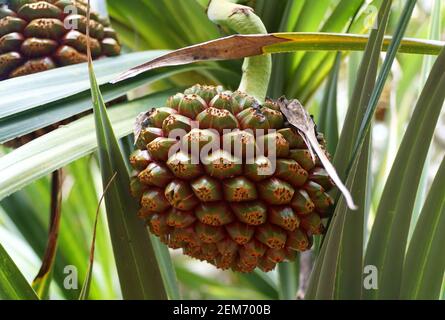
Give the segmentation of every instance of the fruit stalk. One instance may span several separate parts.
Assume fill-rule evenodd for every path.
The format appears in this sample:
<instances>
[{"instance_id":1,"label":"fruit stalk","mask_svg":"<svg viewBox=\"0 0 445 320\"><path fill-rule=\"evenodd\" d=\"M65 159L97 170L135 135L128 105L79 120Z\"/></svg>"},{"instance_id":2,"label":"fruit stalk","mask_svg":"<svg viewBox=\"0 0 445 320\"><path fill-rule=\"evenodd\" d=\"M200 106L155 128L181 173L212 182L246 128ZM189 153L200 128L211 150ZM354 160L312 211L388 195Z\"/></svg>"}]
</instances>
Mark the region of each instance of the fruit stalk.
<instances>
[{"instance_id":1,"label":"fruit stalk","mask_svg":"<svg viewBox=\"0 0 445 320\"><path fill-rule=\"evenodd\" d=\"M254 13L252 8L234 3L227 0L211 0L209 4L207 13L210 20L217 24L228 27L240 34L266 34L267 30L259 17ZM262 104L265 99L271 74L272 62L270 53L259 56L245 58L242 68L242 78L238 90L253 96Z\"/></svg>"}]
</instances>

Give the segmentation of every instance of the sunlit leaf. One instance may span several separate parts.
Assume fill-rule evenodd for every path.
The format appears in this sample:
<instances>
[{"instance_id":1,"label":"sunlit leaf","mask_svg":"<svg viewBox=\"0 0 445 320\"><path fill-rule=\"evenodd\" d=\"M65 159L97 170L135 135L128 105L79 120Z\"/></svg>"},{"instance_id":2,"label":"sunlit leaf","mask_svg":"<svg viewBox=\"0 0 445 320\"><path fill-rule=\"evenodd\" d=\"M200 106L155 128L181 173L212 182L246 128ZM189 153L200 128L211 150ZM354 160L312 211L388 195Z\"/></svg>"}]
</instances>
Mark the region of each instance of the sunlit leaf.
<instances>
[{"instance_id":1,"label":"sunlit leaf","mask_svg":"<svg viewBox=\"0 0 445 320\"><path fill-rule=\"evenodd\" d=\"M137 218L137 203L132 197L129 189L130 179L125 162L110 120L98 85L96 80L92 63L90 47L88 42L89 73L96 131L103 185L108 191L105 195L106 210L113 249L122 292L125 299L166 299L167 295L150 239L149 235L142 222Z\"/></svg>"},{"instance_id":2,"label":"sunlit leaf","mask_svg":"<svg viewBox=\"0 0 445 320\"><path fill-rule=\"evenodd\" d=\"M433 67L426 84L418 101L398 152L383 192L368 245L365 264L374 265L379 269L379 290L372 290L367 292L367 297L390 298L398 298L400 293L401 276L410 222L416 194L423 167L418 164L424 163L445 96L445 76L443 72L445 65L445 50L442 50Z\"/></svg>"},{"instance_id":3,"label":"sunlit leaf","mask_svg":"<svg viewBox=\"0 0 445 320\"><path fill-rule=\"evenodd\" d=\"M443 250L443 244L445 240L445 158L444 158L432 186L420 215L412 238L409 245L404 266L401 289L401 298L406 299L438 299L440 294L445 268L445 255L442 254Z\"/></svg>"},{"instance_id":4,"label":"sunlit leaf","mask_svg":"<svg viewBox=\"0 0 445 320\"><path fill-rule=\"evenodd\" d=\"M392 2L387 0L381 7L379 13L379 28L371 31L359 71L340 138L334 158L334 163L340 175L346 178L346 184L356 198L360 209L354 213L345 206L343 196L338 202L330 222L328 232L324 239L320 254L312 271L310 283L306 299L334 299L338 297L354 299L360 298L361 292L361 275L363 240L363 229L369 156L369 134L368 138L368 145L364 146L359 156L353 159L353 166L348 175L346 168L352 153L354 142L358 129L356 124L360 122L369 101L370 93L375 90L375 83L380 52Z\"/></svg>"},{"instance_id":5,"label":"sunlit leaf","mask_svg":"<svg viewBox=\"0 0 445 320\"><path fill-rule=\"evenodd\" d=\"M35 293L24 277L19 270L0 243L0 299L5 300L12 300L29 299L34 300L38 299Z\"/></svg>"},{"instance_id":6,"label":"sunlit leaf","mask_svg":"<svg viewBox=\"0 0 445 320\"><path fill-rule=\"evenodd\" d=\"M60 128L29 143L22 147L15 150L0 158L0 199L22 188L31 182L48 174L55 170L68 164L73 161L93 152L97 147L93 117L89 115L66 126ZM117 137L125 136L132 133L133 121L140 112L146 111L147 106L156 106L161 105L168 98L168 93L160 92L145 98L113 107L109 112L110 118Z\"/></svg>"}]
</instances>

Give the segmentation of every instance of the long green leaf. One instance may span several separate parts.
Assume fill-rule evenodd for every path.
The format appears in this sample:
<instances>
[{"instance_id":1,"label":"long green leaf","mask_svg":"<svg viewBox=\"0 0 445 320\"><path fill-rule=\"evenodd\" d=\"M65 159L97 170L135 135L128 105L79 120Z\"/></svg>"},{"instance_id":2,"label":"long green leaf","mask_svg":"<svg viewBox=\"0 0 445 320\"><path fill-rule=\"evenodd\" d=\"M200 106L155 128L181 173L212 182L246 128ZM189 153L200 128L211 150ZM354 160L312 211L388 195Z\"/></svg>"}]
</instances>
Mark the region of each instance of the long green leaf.
<instances>
[{"instance_id":1,"label":"long green leaf","mask_svg":"<svg viewBox=\"0 0 445 320\"><path fill-rule=\"evenodd\" d=\"M121 24L128 28L136 42L141 41L139 39L153 47L162 48L169 48L168 39L178 39L175 37L162 36L164 35L159 32L144 32L154 28L149 28L151 21L157 22L154 18L149 19L144 15L149 9L140 1L115 1L111 0L107 1L108 9L110 16ZM173 31L169 30L166 30L166 35Z\"/></svg>"},{"instance_id":2,"label":"long green leaf","mask_svg":"<svg viewBox=\"0 0 445 320\"><path fill-rule=\"evenodd\" d=\"M205 11L195 0L185 2L181 1L155 1L145 0L131 1L109 0L107 3L111 18L117 20L121 25L125 25L133 34L133 38L139 38L146 42L149 48L177 48L212 39L218 36L218 32L216 26L209 21L206 16Z\"/></svg>"},{"instance_id":3,"label":"long green leaf","mask_svg":"<svg viewBox=\"0 0 445 320\"><path fill-rule=\"evenodd\" d=\"M436 176L422 210L407 252L403 272L401 291L401 299L438 299L440 295L445 269L445 256L443 253L443 244L445 241L445 157Z\"/></svg>"},{"instance_id":4,"label":"long green leaf","mask_svg":"<svg viewBox=\"0 0 445 320\"><path fill-rule=\"evenodd\" d=\"M315 30L319 30L319 27L324 17L324 16L330 5L330 1L325 1L323 0L318 2L314 1L304 1L303 7L296 23L292 31L303 32L310 32ZM292 66L289 71L294 71L296 66L300 63L304 56L304 52L297 52L292 59Z\"/></svg>"},{"instance_id":5,"label":"long green leaf","mask_svg":"<svg viewBox=\"0 0 445 320\"><path fill-rule=\"evenodd\" d=\"M273 2L265 0L256 0L254 9L256 14L260 17L268 32L275 32L279 29L282 24L282 20L286 15L290 14L289 9L294 1L290 1L286 0L283 1ZM281 31L287 31L285 30L281 29Z\"/></svg>"},{"instance_id":6,"label":"long green leaf","mask_svg":"<svg viewBox=\"0 0 445 320\"><path fill-rule=\"evenodd\" d=\"M45 104L71 96L89 89L89 81L86 63L74 65L25 76L2 81L0 85L0 90L2 98L0 101L0 117L1 119ZM126 54L118 57L102 59L94 63L97 74L98 84L105 84L122 72L149 59L152 59L166 53L166 51L158 50L154 51L150 51ZM17 88L26 88L26 90L22 90L17 94Z\"/></svg>"},{"instance_id":7,"label":"long green leaf","mask_svg":"<svg viewBox=\"0 0 445 320\"><path fill-rule=\"evenodd\" d=\"M314 293L312 288L308 299L359 299L361 294L362 281L361 280L362 271L363 231L366 189L369 164L369 156L368 149L365 149L358 160L357 166L348 177L345 185L351 190L355 200L359 206L359 210L353 211L348 209L342 197L334 210L334 217L332 221L321 250L319 259L322 257L320 269L316 290Z\"/></svg>"},{"instance_id":8,"label":"long green leaf","mask_svg":"<svg viewBox=\"0 0 445 320\"><path fill-rule=\"evenodd\" d=\"M73 182L72 189L63 205L62 229L61 236L69 238L76 238L69 226L76 224L80 225L84 235L82 244L83 248L82 252L81 265L78 266L79 270L83 270L82 274L86 276L88 272L85 261L89 259L89 242L94 226L95 216L99 201L99 198L102 194L100 177L95 176L100 171L95 165L97 160L91 156L88 156L75 161L65 168ZM105 210L100 209L100 215L97 227L96 238L96 247L94 264L96 265L94 276L91 283L89 298L92 299L102 298L113 299L120 297L116 282L117 272L114 264L113 255L106 219ZM72 252L61 246L60 251L66 256L71 257Z\"/></svg>"},{"instance_id":9,"label":"long green leaf","mask_svg":"<svg viewBox=\"0 0 445 320\"><path fill-rule=\"evenodd\" d=\"M341 53L338 53L336 59L334 67L328 79L326 86L322 103L320 109L319 121L317 121L318 125L318 130L328 137L327 144L327 149L330 154L334 154L337 146L339 135L338 126L337 103L337 95L338 77L340 69L341 61Z\"/></svg>"},{"instance_id":10,"label":"long green leaf","mask_svg":"<svg viewBox=\"0 0 445 320\"><path fill-rule=\"evenodd\" d=\"M272 35L278 38L287 40L287 41L264 46L263 49L264 53L279 53L303 50L312 51L363 51L366 47L368 40L368 36L353 34L325 33L276 33ZM441 41L425 40L410 38L404 38L399 49L400 53L422 54L437 55L445 44ZM391 37L387 36L384 38L382 50L387 51L391 42Z\"/></svg>"},{"instance_id":11,"label":"long green leaf","mask_svg":"<svg viewBox=\"0 0 445 320\"><path fill-rule=\"evenodd\" d=\"M62 207L63 212L61 222L59 237L59 248L55 263L53 277L57 284L63 297L70 299L77 299L78 290L64 288L63 283L66 276L63 269L69 265L77 266L79 280L84 278L85 272L84 263L88 257L86 253L87 249L86 244L83 240L88 234L81 232L90 226L85 226L85 214L90 210L80 204L88 204L91 195L95 196L95 190L91 190L91 184L84 189L86 196L74 197L79 192L78 181L76 178L74 186L64 200ZM8 217L13 221L14 225L34 251L38 257L43 257L48 232L49 192L49 183L46 177L34 182L22 190L14 193L1 201L1 205ZM109 289L113 286L105 286L112 277L104 277L108 281L99 285L94 282L92 290L92 298L116 298ZM100 261L104 270L109 269L109 262ZM84 169L82 173L84 177L88 176L88 171ZM69 169L70 178L75 178ZM92 211L98 203L95 200ZM73 207L74 202L79 205ZM80 228L73 228L74 224ZM105 249L100 252L106 253Z\"/></svg>"},{"instance_id":12,"label":"long green leaf","mask_svg":"<svg viewBox=\"0 0 445 320\"><path fill-rule=\"evenodd\" d=\"M170 299L177 300L181 299L178 286L177 279L175 271L170 255L168 247L165 244L161 243L158 237L154 236L150 233L150 238L157 261L160 266L160 270L167 294ZM121 139L121 146L123 153L125 157L127 168L129 172L132 170L128 159L130 155L134 150L134 146L133 139L132 135Z\"/></svg>"},{"instance_id":13,"label":"long green leaf","mask_svg":"<svg viewBox=\"0 0 445 320\"><path fill-rule=\"evenodd\" d=\"M256 269L251 273L245 273L239 275L240 281L245 285L252 287L255 291L259 292L267 297L274 300L279 298L279 294L277 286L274 282L269 275L260 270Z\"/></svg>"},{"instance_id":14,"label":"long green leaf","mask_svg":"<svg viewBox=\"0 0 445 320\"><path fill-rule=\"evenodd\" d=\"M357 141L354 147L353 156L358 153L359 150L371 125L372 118L377 107L378 102L383 91L384 85L389 74L394 60L400 45L402 38L407 27L416 2L415 0L407 1L400 20L399 21L393 40L390 45L382 67L382 71L380 73L376 83L376 90L373 90L370 98L363 118L360 124Z\"/></svg>"},{"instance_id":15,"label":"long green leaf","mask_svg":"<svg viewBox=\"0 0 445 320\"><path fill-rule=\"evenodd\" d=\"M169 298L173 300L177 300L181 299L178 286L176 274L170 255L168 247L164 244L160 242L158 238L150 234L151 240L155 254L161 268L160 273L161 271L162 278L165 284L166 290Z\"/></svg>"},{"instance_id":16,"label":"long green leaf","mask_svg":"<svg viewBox=\"0 0 445 320\"><path fill-rule=\"evenodd\" d=\"M358 131L358 126L368 102L370 94L374 89L380 52L391 6L391 1L386 1L379 10L379 28L371 31L368 44L360 67L355 86L334 158L334 164L340 176L345 177L348 188L352 191L359 204L358 212L349 211L341 198L335 210L319 256L313 269L307 295L308 299L322 298L327 299L333 299L339 296L358 299L360 296L361 288L360 284L361 276L363 232L363 219L365 206L364 195L366 191L368 162L368 153L366 148L359 157L354 159L354 166L349 175L345 171L351 155L355 137ZM343 278L342 272L353 272L350 278ZM348 296L344 292L343 287L349 288Z\"/></svg>"},{"instance_id":17,"label":"long green leaf","mask_svg":"<svg viewBox=\"0 0 445 320\"><path fill-rule=\"evenodd\" d=\"M283 262L278 265L279 285L279 296L280 300L295 300L297 292L299 279L299 267L296 261L290 262ZM299 259L299 256L296 258Z\"/></svg>"},{"instance_id":18,"label":"long green leaf","mask_svg":"<svg viewBox=\"0 0 445 320\"><path fill-rule=\"evenodd\" d=\"M48 179L43 178L36 181L24 189L14 193L0 202L1 206L4 211L13 222L16 228L38 256L43 257L46 245L46 241L48 232L49 192L49 186ZM53 276L59 286L62 290L62 295L68 299L75 299L77 294L77 290L63 290L63 282L65 277L64 268L68 265L73 265L77 267L80 280L84 274L81 263L87 258L82 255L82 241L76 241L82 239L79 235L79 230L74 230L71 226L79 224L76 213L71 211L65 200L63 208L65 214L62 215L59 251L56 257L54 272Z\"/></svg>"},{"instance_id":19,"label":"long green leaf","mask_svg":"<svg viewBox=\"0 0 445 320\"><path fill-rule=\"evenodd\" d=\"M289 81L289 85L286 91L287 95L300 97L302 96L301 91L307 84L313 76L315 71L319 73L320 65L325 59L328 54L334 54L329 52L306 52L297 67L293 72L293 78L296 81ZM362 5L364 1L362 0L341 0L337 5L332 13L322 27L320 31L323 32L345 32L358 10ZM314 6L319 6L318 2L312 2ZM316 29L310 29L307 31L318 30Z\"/></svg>"},{"instance_id":20,"label":"long green leaf","mask_svg":"<svg viewBox=\"0 0 445 320\"><path fill-rule=\"evenodd\" d=\"M423 167L418 163L424 163L445 96L445 75L443 71L445 67L445 50L442 50L433 67L426 84L419 98L414 112L403 139L384 189L383 194L377 212L373 228L368 245L365 262L368 265L375 265L379 272L379 289L375 292L368 292L366 298L399 298L400 292L401 276L410 222L419 180Z\"/></svg>"},{"instance_id":21,"label":"long green leaf","mask_svg":"<svg viewBox=\"0 0 445 320\"><path fill-rule=\"evenodd\" d=\"M415 226L415 224L419 215L427 193L428 177L429 161L426 161L424 167L421 178L414 208L412 226ZM441 0L435 0L432 9L432 14L429 33L428 38L430 39L439 40L441 35ZM427 79L428 73L432 66L434 61L432 56L425 56L423 60L422 70L421 77L421 84L423 85ZM430 154L427 159L431 159Z\"/></svg>"},{"instance_id":22,"label":"long green leaf","mask_svg":"<svg viewBox=\"0 0 445 320\"><path fill-rule=\"evenodd\" d=\"M29 183L50 173L55 170L68 164L73 161L93 152L97 146L92 115L89 115L66 126L62 127L19 148L0 158L0 199L2 199L15 191L19 190ZM148 106L158 106L163 104L167 98L169 93L164 92L160 92L145 98L113 107L109 112L110 118L117 136L122 137L131 133L134 120L139 113L147 110Z\"/></svg>"},{"instance_id":23,"label":"long green leaf","mask_svg":"<svg viewBox=\"0 0 445 320\"><path fill-rule=\"evenodd\" d=\"M272 59L272 72L270 82L269 80L268 96L275 99L281 96L284 92L284 86L286 79L285 74L289 71L287 67L290 63L290 54L284 55L275 55ZM297 2L289 0L286 5L283 15L282 15L280 24L277 31L280 32L284 32L289 31L289 24L292 24L291 20L294 19L295 12L300 10L304 3L302 2ZM266 7L266 3L269 6L274 3L268 1L263 1L263 6ZM271 31L270 27L265 23L266 27L269 32ZM257 6L259 5L257 2Z\"/></svg>"},{"instance_id":24,"label":"long green leaf","mask_svg":"<svg viewBox=\"0 0 445 320\"><path fill-rule=\"evenodd\" d=\"M355 160L364 141L368 139L367 143L362 147L369 148L369 132L371 117L373 115L395 56L401 40L415 5L415 1L407 1L397 27L393 40L390 45L384 62L375 85L369 97L365 100L366 108L362 118L357 119L355 128L358 129L357 134L358 134L352 154L352 159L350 163ZM346 236L353 235L344 242L350 250L346 250L342 256L346 261L352 261L351 257L354 252L359 252L359 256L351 263L344 263L344 274L355 272L356 277L354 287L358 292L356 298L360 297L360 289L362 288L361 279L363 228L365 212L367 206L366 202L367 196L367 185L362 183L357 189L361 189L362 205L362 211L360 215L361 223L359 231L348 223L349 232L346 232ZM345 283L339 282L339 297L347 298L351 297L350 292L352 291L350 277L344 276ZM368 167L364 165L360 181L366 181L369 175L367 171ZM351 250L356 243L361 245L355 250ZM359 166L366 162L366 158L361 160ZM358 128L357 122L361 122Z\"/></svg>"},{"instance_id":25,"label":"long green leaf","mask_svg":"<svg viewBox=\"0 0 445 320\"><path fill-rule=\"evenodd\" d=\"M288 89L286 93L288 96L291 94L290 90L294 90L295 95L304 103L308 101L323 82L325 78L333 66L335 61L333 53L327 52L308 52L297 66L295 70L289 67L287 81L286 81ZM341 32L361 34L366 31L368 25L364 20L370 17L368 8L379 8L382 0L374 0L370 2L363 2L359 3L347 0L340 0L333 9L320 31L329 32ZM304 81L295 75L298 68L301 74L311 75ZM315 29L311 29L307 31L315 31Z\"/></svg>"},{"instance_id":26,"label":"long green leaf","mask_svg":"<svg viewBox=\"0 0 445 320\"><path fill-rule=\"evenodd\" d=\"M108 220L113 249L122 292L125 299L166 299L167 295L149 235L144 226L143 222L137 218L137 202L132 198L129 188L130 180L126 165L106 110L105 104L95 77L90 54L89 72L96 130L103 183L104 189L115 174L116 178L110 184L105 199Z\"/></svg>"},{"instance_id":27,"label":"long green leaf","mask_svg":"<svg viewBox=\"0 0 445 320\"><path fill-rule=\"evenodd\" d=\"M89 91L87 90L64 99L52 102L15 114L0 119L0 143L47 126L83 112L91 109L91 104ZM101 88L103 94L104 100L108 102L124 95L129 91L145 84L150 84L159 80L165 79L177 74L193 70L198 71L207 69L207 66L186 66L188 67L174 68L171 70L154 71L122 83L117 85L104 84ZM28 77L27 76L18 78L19 79ZM43 88L40 92L44 92Z\"/></svg>"},{"instance_id":28,"label":"long green leaf","mask_svg":"<svg viewBox=\"0 0 445 320\"><path fill-rule=\"evenodd\" d=\"M137 219L137 204L132 197L128 188L130 181L129 174L110 121L108 117L105 105L95 78L92 64L90 59L89 70L92 96L102 176L104 188L115 174L117 178L111 182L108 192L105 197L109 227L118 274L124 299L166 299L167 296L151 243L149 235L145 229L143 223Z\"/></svg>"},{"instance_id":29,"label":"long green leaf","mask_svg":"<svg viewBox=\"0 0 445 320\"><path fill-rule=\"evenodd\" d=\"M230 286L216 277L209 277L198 272L193 272L187 268L181 263L176 266L176 270L179 279L184 288L184 294L186 299L191 299L195 300L198 297L202 299L248 299L246 300L255 299L271 299L268 291L257 290L255 286L247 284L247 286L244 282L231 284Z\"/></svg>"},{"instance_id":30,"label":"long green leaf","mask_svg":"<svg viewBox=\"0 0 445 320\"><path fill-rule=\"evenodd\" d=\"M369 133L366 139L359 157L357 167L354 173L354 177L350 187L353 196L358 203L359 209L356 211L352 211L347 208L344 202L340 202L335 211L345 215L344 224L342 232L341 246L337 270L335 299L360 299L363 286L362 278L363 268L363 259L364 235L366 211L369 207L367 203L369 190L371 166L371 134ZM336 229L333 229L332 233L336 233Z\"/></svg>"},{"instance_id":31,"label":"long green leaf","mask_svg":"<svg viewBox=\"0 0 445 320\"><path fill-rule=\"evenodd\" d=\"M356 167L347 178L347 189L352 190L352 194L359 207L355 212L348 209L344 201L340 200L335 209L333 221L331 226L330 235L324 240L329 242L326 246L323 258L323 264L317 290L316 298L355 299L359 299L361 295L362 281L363 249L363 243L364 219L367 206L366 201L370 161L370 145L371 140L369 135L367 141L358 159ZM326 287L328 284L322 276L325 272L328 274L335 274L331 281L331 287ZM332 252L329 247L338 242L338 253ZM368 74L372 77L374 74L371 70ZM341 134L348 134L344 130Z\"/></svg>"},{"instance_id":32,"label":"long green leaf","mask_svg":"<svg viewBox=\"0 0 445 320\"><path fill-rule=\"evenodd\" d=\"M37 296L32 288L21 273L1 244L0 245L0 299L5 300L38 300Z\"/></svg>"},{"instance_id":33,"label":"long green leaf","mask_svg":"<svg viewBox=\"0 0 445 320\"><path fill-rule=\"evenodd\" d=\"M325 91L318 120L318 130L329 137L327 146L328 150L331 154L335 154L335 150L338 142L337 105L337 83L341 60L341 54L338 52L336 63L331 73L327 82ZM310 283L306 297L308 299L313 299L315 296L315 292L317 285L318 277L320 273L321 263L317 263L315 267L312 275L312 280ZM314 243L314 252L319 251L319 242L320 238L318 237ZM320 261L323 257L319 257Z\"/></svg>"}]
</instances>

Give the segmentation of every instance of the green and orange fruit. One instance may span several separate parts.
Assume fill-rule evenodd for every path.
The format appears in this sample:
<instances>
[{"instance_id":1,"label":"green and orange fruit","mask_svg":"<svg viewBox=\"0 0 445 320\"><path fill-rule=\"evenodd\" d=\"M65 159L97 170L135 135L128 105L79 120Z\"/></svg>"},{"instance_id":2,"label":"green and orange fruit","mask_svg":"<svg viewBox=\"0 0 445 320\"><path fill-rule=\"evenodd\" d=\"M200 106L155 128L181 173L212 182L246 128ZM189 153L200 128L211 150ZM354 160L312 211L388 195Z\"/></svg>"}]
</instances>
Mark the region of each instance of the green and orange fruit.
<instances>
[{"instance_id":1,"label":"green and orange fruit","mask_svg":"<svg viewBox=\"0 0 445 320\"><path fill-rule=\"evenodd\" d=\"M171 248L182 248L184 254L206 261L222 269L230 269L240 272L251 272L257 267L265 271L273 270L277 263L295 258L297 252L311 249L312 237L324 232L323 218L329 214L334 201L327 192L333 187L333 183L319 161L313 159L298 130L288 125L277 104L269 99L262 105L252 97L239 91L229 92L218 86L208 86L196 85L169 98L165 107L150 110L143 116L143 125L136 139L136 149L129 159L135 171L130 188L140 204L139 216L145 220L152 232ZM183 135L173 137L169 135L175 129L183 129ZM319 144L323 146L324 138L318 133Z\"/></svg>"}]
</instances>

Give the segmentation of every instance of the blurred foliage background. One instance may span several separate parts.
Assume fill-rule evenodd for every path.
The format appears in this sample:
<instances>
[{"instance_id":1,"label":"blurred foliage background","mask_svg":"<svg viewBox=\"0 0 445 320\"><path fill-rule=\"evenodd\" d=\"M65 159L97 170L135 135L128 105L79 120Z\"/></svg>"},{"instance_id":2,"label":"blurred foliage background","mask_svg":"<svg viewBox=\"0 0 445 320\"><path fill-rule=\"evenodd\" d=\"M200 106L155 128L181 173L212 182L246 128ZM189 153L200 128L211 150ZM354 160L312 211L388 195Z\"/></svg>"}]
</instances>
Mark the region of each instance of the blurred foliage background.
<instances>
[{"instance_id":1,"label":"blurred foliage background","mask_svg":"<svg viewBox=\"0 0 445 320\"><path fill-rule=\"evenodd\" d=\"M220 29L208 20L205 11L208 0L189 0L185 1L163 0L154 1L146 0L107 0L107 8L113 26L117 31L125 52L166 49L175 49L227 35L230 30ZM418 55L398 54L392 68L379 103L373 129L370 209L367 218L368 232L371 227L381 194L418 96L435 57ZM49 297L56 299L76 299L80 290L65 290L62 286L67 265L77 266L81 284L86 275L95 214L102 188L97 156L92 154L75 161L65 167L66 180L63 186L63 197L60 240ZM50 197L49 176L38 180L0 201L0 242L30 283L39 270L47 239ZM309 31L367 33L381 1L303 0L251 0L239 2L253 7L265 24L269 32L290 31ZM266 274L259 271L246 275L220 271L205 263L189 259L178 252L171 251L182 297L186 299L274 299L287 297L281 288L286 280L280 277L277 271ZM283 95L300 99L314 115L316 122L327 117L322 115L328 84L328 77L336 61L336 52L299 52L273 55L274 67L268 95L274 98ZM211 62L212 70L203 68L185 72L142 86L128 94L131 99L162 90L187 86L197 83L224 83L231 90L239 84L241 61ZM91 299L120 299L121 295L105 215L102 209L98 224L95 260L90 295ZM338 138L338 128L342 128L362 53L344 53L339 61L334 103L337 120L329 126L332 152ZM444 40L444 6L437 6L438 1L422 0L417 2L407 29L405 37ZM445 152L445 114L441 115L425 165L413 216L414 223L419 215L427 193ZM288 268L298 276L290 289L291 295L303 290L307 284L308 272L317 253L316 248L312 252L303 254L300 260L282 268ZM396 0L393 5L386 34L393 34L404 4L404 0ZM131 144L131 136L120 141L124 147ZM327 125L320 123L321 129L327 129ZM92 2L100 7L101 1ZM3 147L4 154L11 151ZM439 7L441 12L432 14ZM441 296L445 299L445 289Z\"/></svg>"}]
</instances>

